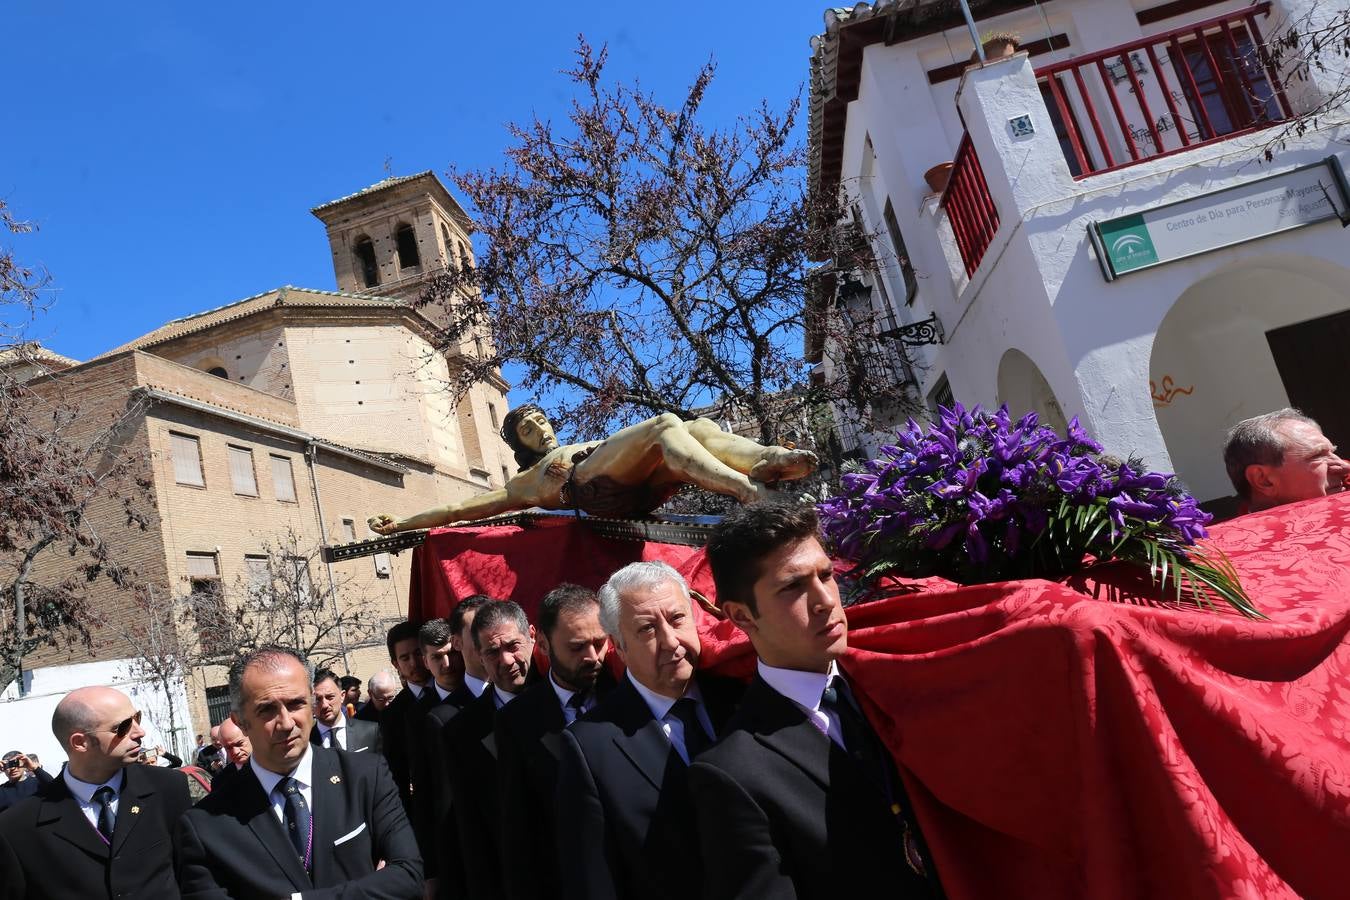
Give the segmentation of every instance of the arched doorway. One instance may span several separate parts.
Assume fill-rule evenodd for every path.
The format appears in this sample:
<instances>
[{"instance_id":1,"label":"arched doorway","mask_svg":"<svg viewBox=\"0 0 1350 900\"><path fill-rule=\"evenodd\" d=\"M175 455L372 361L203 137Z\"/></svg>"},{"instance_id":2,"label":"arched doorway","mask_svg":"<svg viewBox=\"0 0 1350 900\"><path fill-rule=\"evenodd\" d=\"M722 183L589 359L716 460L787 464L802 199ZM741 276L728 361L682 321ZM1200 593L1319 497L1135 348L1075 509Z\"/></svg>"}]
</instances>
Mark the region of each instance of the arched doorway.
<instances>
[{"instance_id":1,"label":"arched doorway","mask_svg":"<svg viewBox=\"0 0 1350 900\"><path fill-rule=\"evenodd\" d=\"M1007 351L1000 361L998 372L998 403L1007 405L1011 414L1017 418L1028 412L1036 412L1041 423L1063 434L1067 425L1062 409L1050 386L1037 365L1023 352L1014 348Z\"/></svg>"},{"instance_id":2,"label":"arched doorway","mask_svg":"<svg viewBox=\"0 0 1350 900\"><path fill-rule=\"evenodd\" d=\"M1290 405L1305 405L1311 413L1329 398L1334 406L1350 374L1350 355L1335 335L1350 332L1350 304L1350 270L1318 259L1281 257L1229 268L1194 284L1179 296L1156 332L1150 359L1150 386L1156 418L1177 475L1202 502L1230 497L1234 492L1222 465L1222 441L1227 430L1242 419ZM1345 447L1350 435L1338 438Z\"/></svg>"}]
</instances>

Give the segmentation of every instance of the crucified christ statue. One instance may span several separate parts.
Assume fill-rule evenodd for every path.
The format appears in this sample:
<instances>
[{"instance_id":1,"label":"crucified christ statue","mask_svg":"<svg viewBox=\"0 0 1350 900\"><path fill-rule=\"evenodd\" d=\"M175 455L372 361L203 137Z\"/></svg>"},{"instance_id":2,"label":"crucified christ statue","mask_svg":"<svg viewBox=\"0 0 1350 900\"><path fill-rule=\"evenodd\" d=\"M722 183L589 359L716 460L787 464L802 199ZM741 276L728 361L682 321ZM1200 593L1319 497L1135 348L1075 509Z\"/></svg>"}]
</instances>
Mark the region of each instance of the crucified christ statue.
<instances>
[{"instance_id":1,"label":"crucified christ statue","mask_svg":"<svg viewBox=\"0 0 1350 900\"><path fill-rule=\"evenodd\" d=\"M521 470L500 489L400 519L384 514L371 517L367 524L380 535L476 520L533 507L551 510L578 509L592 515L618 517L645 514L660 506L686 483L748 503L769 496L768 484L804 478L816 469L817 457L813 452L767 445L724 431L709 419L682 420L673 414L663 414L618 431L605 440L560 446L550 422L539 407L528 403L511 411L504 420L501 435L514 452Z\"/></svg>"}]
</instances>

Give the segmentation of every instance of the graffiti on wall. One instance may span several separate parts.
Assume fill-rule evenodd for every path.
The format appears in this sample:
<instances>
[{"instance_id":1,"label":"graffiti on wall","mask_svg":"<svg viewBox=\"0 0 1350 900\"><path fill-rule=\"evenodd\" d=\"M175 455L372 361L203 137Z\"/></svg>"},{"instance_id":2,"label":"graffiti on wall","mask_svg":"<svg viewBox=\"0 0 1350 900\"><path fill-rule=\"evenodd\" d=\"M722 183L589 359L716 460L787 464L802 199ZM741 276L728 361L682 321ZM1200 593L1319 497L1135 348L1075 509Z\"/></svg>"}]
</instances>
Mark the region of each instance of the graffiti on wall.
<instances>
[{"instance_id":1,"label":"graffiti on wall","mask_svg":"<svg viewBox=\"0 0 1350 900\"><path fill-rule=\"evenodd\" d=\"M1161 381L1161 387L1158 382L1150 380L1150 391L1155 408L1169 407L1178 396L1190 396L1194 390L1194 385L1187 387L1179 387L1175 385L1174 380L1171 375L1164 375Z\"/></svg>"}]
</instances>

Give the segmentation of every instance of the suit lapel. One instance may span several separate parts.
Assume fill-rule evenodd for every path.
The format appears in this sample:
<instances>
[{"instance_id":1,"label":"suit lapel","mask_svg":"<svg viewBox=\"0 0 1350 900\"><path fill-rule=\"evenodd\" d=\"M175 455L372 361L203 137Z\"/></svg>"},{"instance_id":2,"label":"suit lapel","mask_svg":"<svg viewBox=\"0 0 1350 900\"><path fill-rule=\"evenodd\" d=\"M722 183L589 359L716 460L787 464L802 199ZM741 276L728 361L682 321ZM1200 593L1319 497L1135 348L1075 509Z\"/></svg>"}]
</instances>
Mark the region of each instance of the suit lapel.
<instances>
[{"instance_id":1,"label":"suit lapel","mask_svg":"<svg viewBox=\"0 0 1350 900\"><path fill-rule=\"evenodd\" d=\"M659 792L664 781L666 770L672 756L683 767L683 762L637 690L625 679L616 690L612 702L618 704L615 719L623 734L613 740L619 750Z\"/></svg>"},{"instance_id":2,"label":"suit lapel","mask_svg":"<svg viewBox=\"0 0 1350 900\"><path fill-rule=\"evenodd\" d=\"M838 748L806 715L801 709L766 683L757 675L746 693L741 711L746 720L747 729L763 744L797 766L827 790L830 785L830 757Z\"/></svg>"},{"instance_id":3,"label":"suit lapel","mask_svg":"<svg viewBox=\"0 0 1350 900\"><path fill-rule=\"evenodd\" d=\"M301 864L290 840L272 808L271 804L251 766L246 765L238 774L236 783L230 786L238 791L239 817L246 820L249 828L259 842L272 857L298 892L312 888L311 880Z\"/></svg>"},{"instance_id":4,"label":"suit lapel","mask_svg":"<svg viewBox=\"0 0 1350 900\"><path fill-rule=\"evenodd\" d=\"M141 818L145 815L155 791L150 779L141 772L138 766L133 765L123 768L124 780L118 803L118 813L112 843L113 854L118 853L126 846Z\"/></svg>"},{"instance_id":5,"label":"suit lapel","mask_svg":"<svg viewBox=\"0 0 1350 900\"><path fill-rule=\"evenodd\" d=\"M333 881L328 876L334 864L334 842L341 833L339 829L348 824L352 818L348 810L348 792L337 752L320 750L313 752L311 768L313 806L311 810L314 832L313 863L313 881L317 886Z\"/></svg>"},{"instance_id":6,"label":"suit lapel","mask_svg":"<svg viewBox=\"0 0 1350 900\"><path fill-rule=\"evenodd\" d=\"M55 834L84 851L100 858L107 858L110 849L81 810L78 801L70 792L63 777L59 777L42 792L43 799L38 814L37 823L39 827L50 827Z\"/></svg>"}]
</instances>

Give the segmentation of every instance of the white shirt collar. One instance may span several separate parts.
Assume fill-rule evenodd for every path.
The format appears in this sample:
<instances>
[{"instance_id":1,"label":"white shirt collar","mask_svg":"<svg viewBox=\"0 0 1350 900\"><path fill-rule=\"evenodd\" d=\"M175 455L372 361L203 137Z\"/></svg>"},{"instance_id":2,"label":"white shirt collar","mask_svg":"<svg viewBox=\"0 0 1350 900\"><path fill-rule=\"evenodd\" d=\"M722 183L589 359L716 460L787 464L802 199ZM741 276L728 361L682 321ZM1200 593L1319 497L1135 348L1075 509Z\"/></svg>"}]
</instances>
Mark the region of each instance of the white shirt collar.
<instances>
[{"instance_id":1,"label":"white shirt collar","mask_svg":"<svg viewBox=\"0 0 1350 900\"><path fill-rule=\"evenodd\" d=\"M270 800L277 785L286 775L273 772L262 767L258 762L256 756L250 756L249 764ZM294 771L288 774L303 788L312 787L312 756L308 743Z\"/></svg>"},{"instance_id":2,"label":"white shirt collar","mask_svg":"<svg viewBox=\"0 0 1350 900\"><path fill-rule=\"evenodd\" d=\"M555 680L551 671L549 672L548 680L558 698L561 705L565 708L576 692L570 689L564 688Z\"/></svg>"},{"instance_id":3,"label":"white shirt collar","mask_svg":"<svg viewBox=\"0 0 1350 900\"><path fill-rule=\"evenodd\" d=\"M85 804L91 804L95 793L98 789L106 785L112 788L116 794L120 794L124 780L124 773L121 768L108 780L100 784L92 784L82 781L71 774L67 766L63 771L63 778L68 788L75 797Z\"/></svg>"},{"instance_id":4,"label":"white shirt collar","mask_svg":"<svg viewBox=\"0 0 1350 900\"><path fill-rule=\"evenodd\" d=\"M822 695L830 680L839 673L836 663L832 660L826 673L808 672L774 667L758 660L758 673L769 686L798 705L809 711L817 711L820 706Z\"/></svg>"},{"instance_id":5,"label":"white shirt collar","mask_svg":"<svg viewBox=\"0 0 1350 900\"><path fill-rule=\"evenodd\" d=\"M453 691L442 689L439 683L433 682L432 685L435 690L437 695L441 701L444 701Z\"/></svg>"},{"instance_id":6,"label":"white shirt collar","mask_svg":"<svg viewBox=\"0 0 1350 900\"><path fill-rule=\"evenodd\" d=\"M409 681L405 683L407 687L414 695L415 699L420 699L422 696L425 689L425 685L420 685Z\"/></svg>"},{"instance_id":7,"label":"white shirt collar","mask_svg":"<svg viewBox=\"0 0 1350 900\"><path fill-rule=\"evenodd\" d=\"M494 701L497 709L500 709L516 698L517 693L509 692L502 689L494 685Z\"/></svg>"},{"instance_id":8,"label":"white shirt collar","mask_svg":"<svg viewBox=\"0 0 1350 900\"><path fill-rule=\"evenodd\" d=\"M475 698L481 696L487 685L486 681L466 672L464 673L464 682Z\"/></svg>"},{"instance_id":9,"label":"white shirt collar","mask_svg":"<svg viewBox=\"0 0 1350 900\"><path fill-rule=\"evenodd\" d=\"M627 671L626 676L639 693L657 721L664 719L670 711L677 700L653 692L634 678L631 671ZM683 696L688 697L702 703L702 697L696 680L691 678Z\"/></svg>"}]
</instances>

